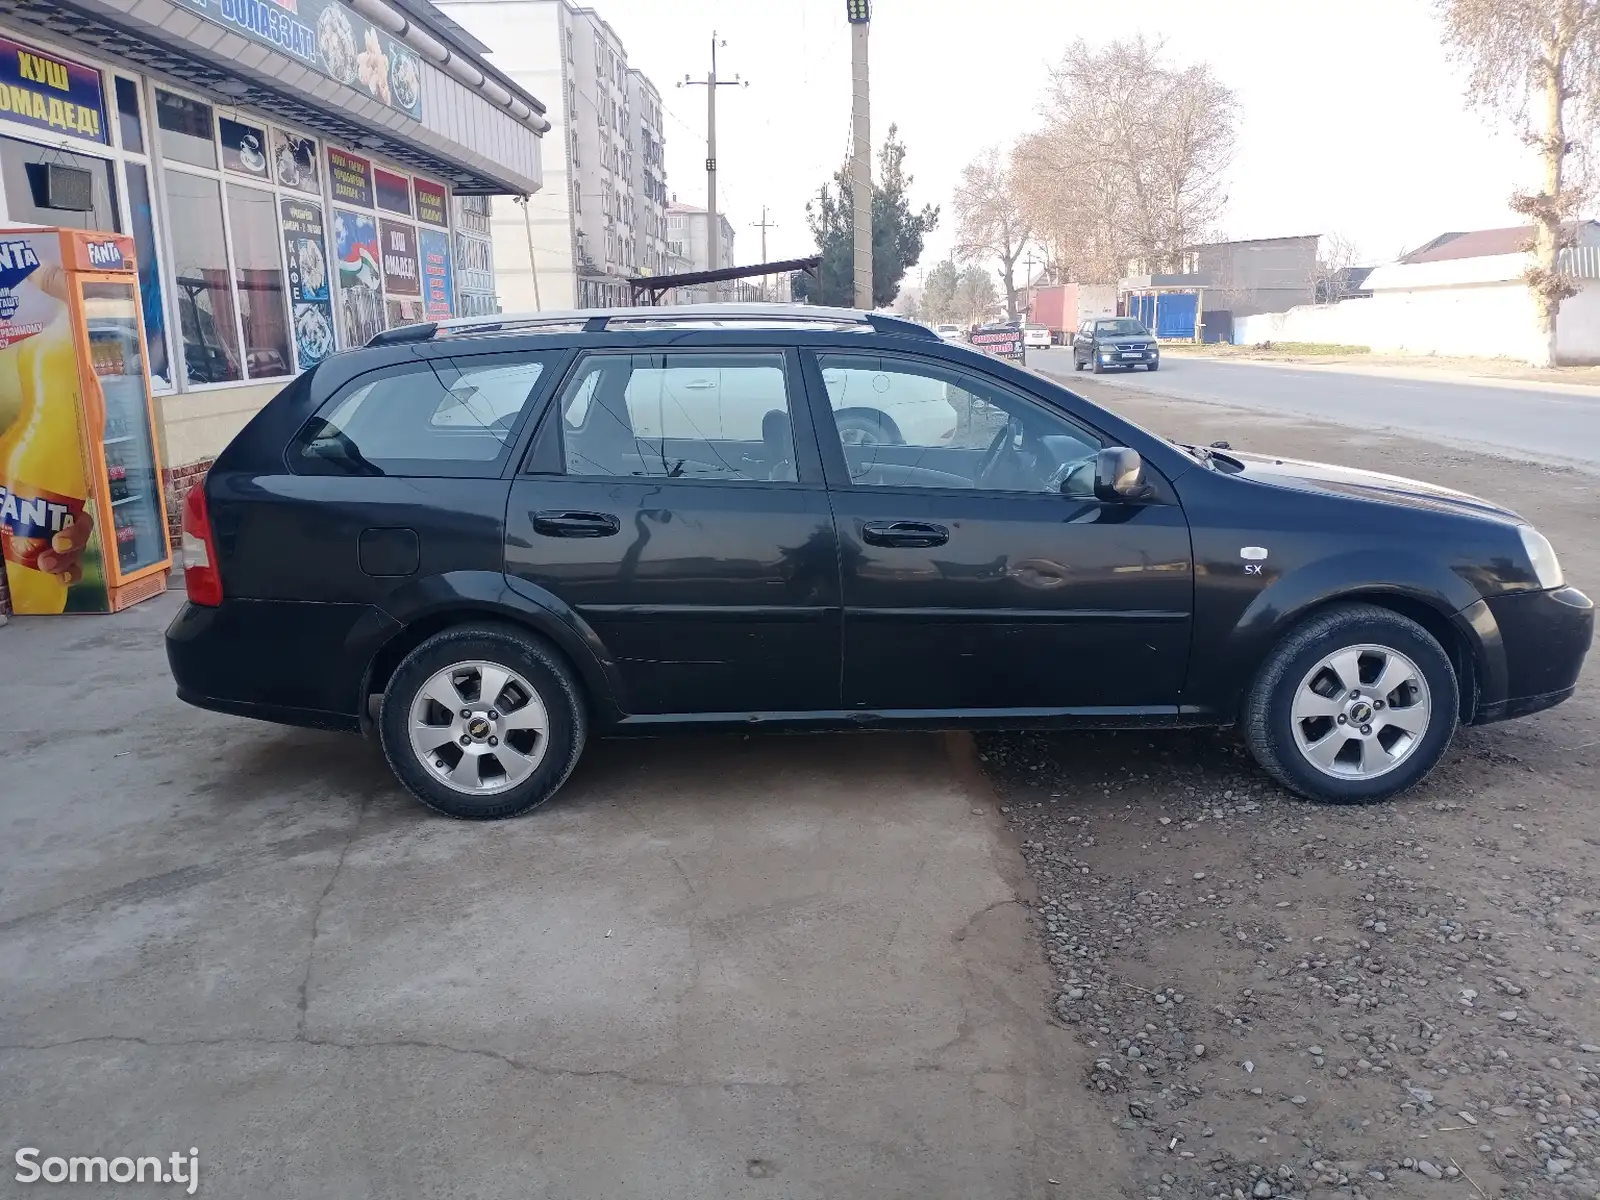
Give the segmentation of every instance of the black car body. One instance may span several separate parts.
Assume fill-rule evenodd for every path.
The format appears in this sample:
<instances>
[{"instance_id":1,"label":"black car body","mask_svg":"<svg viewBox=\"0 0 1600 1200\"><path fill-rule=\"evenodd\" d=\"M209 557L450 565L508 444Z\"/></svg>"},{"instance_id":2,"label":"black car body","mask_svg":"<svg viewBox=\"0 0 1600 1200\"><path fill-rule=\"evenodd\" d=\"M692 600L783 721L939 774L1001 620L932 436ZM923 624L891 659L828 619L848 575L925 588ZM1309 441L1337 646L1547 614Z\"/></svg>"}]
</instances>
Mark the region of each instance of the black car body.
<instances>
[{"instance_id":1,"label":"black car body","mask_svg":"<svg viewBox=\"0 0 1600 1200\"><path fill-rule=\"evenodd\" d=\"M892 319L814 308L743 321L690 308L520 323L510 319L380 336L384 344L335 355L288 386L222 452L185 510L190 600L166 635L179 696L201 707L291 724L380 734L401 777L427 802L459 816L502 816L539 802L564 780L587 729L618 734L679 727L1110 726L1244 725L1259 758L1292 788L1334 799L1369 799L1398 789L1431 767L1455 727L1544 709L1571 695L1593 630L1592 604L1560 580L1547 544L1504 508L1458 493L1371 473L1172 445L1041 376ZM1321 778L1282 761L1285 738L1321 745L1319 717L1275 716L1274 671L1312 671L1292 655L1312 648L1382 645L1412 667L1413 682L1380 694L1388 668L1371 654L1303 685L1296 704L1346 704L1325 728L1364 726L1365 701L1320 697L1354 681L1380 709L1427 695L1428 730L1393 729L1389 747L1347 742ZM499 708L536 703L555 757L538 759L539 787L508 799L478 777L483 803L448 793L460 742L494 781L499 661L518 679ZM1419 766L1349 779L1349 745ZM837 431L866 411L894 434L847 445ZM410 713L419 766L406 755L404 711Z\"/></svg>"},{"instance_id":2,"label":"black car body","mask_svg":"<svg viewBox=\"0 0 1600 1200\"><path fill-rule=\"evenodd\" d=\"M1084 320L1072 340L1074 369L1088 367L1097 374L1109 369L1130 369L1141 367L1153 371L1160 368L1160 348L1156 337L1137 320L1129 317L1100 317Z\"/></svg>"}]
</instances>

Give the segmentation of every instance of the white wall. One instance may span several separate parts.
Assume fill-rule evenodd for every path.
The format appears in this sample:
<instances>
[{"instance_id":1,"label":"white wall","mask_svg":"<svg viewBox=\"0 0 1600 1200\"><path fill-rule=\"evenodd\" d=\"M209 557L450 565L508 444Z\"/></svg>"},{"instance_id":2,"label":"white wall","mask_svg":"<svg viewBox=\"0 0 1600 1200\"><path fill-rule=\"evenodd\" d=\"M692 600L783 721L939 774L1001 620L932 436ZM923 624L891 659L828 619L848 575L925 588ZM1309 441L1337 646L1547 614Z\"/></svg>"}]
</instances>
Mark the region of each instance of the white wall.
<instances>
[{"instance_id":1,"label":"white wall","mask_svg":"<svg viewBox=\"0 0 1600 1200\"><path fill-rule=\"evenodd\" d=\"M1533 299L1521 280L1512 282L1381 291L1370 298L1346 300L1334 305L1296 307L1285 312L1253 315L1234 321L1234 344L1253 345L1269 341L1315 342L1363 345L1381 353L1537 359L1540 342ZM1584 281L1578 295L1564 302L1557 327L1558 358L1564 362L1600 362L1600 281Z\"/></svg>"}]
</instances>

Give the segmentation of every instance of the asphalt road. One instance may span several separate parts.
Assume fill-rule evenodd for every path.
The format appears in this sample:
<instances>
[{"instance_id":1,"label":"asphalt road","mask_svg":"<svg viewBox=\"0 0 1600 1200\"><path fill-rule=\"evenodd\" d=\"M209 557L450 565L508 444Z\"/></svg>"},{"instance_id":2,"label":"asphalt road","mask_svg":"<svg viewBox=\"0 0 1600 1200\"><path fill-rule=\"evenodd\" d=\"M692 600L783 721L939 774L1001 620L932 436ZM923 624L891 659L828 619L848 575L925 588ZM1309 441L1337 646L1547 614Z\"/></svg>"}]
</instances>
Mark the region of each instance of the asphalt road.
<instances>
[{"instance_id":1,"label":"asphalt road","mask_svg":"<svg viewBox=\"0 0 1600 1200\"><path fill-rule=\"evenodd\" d=\"M1128 1164L1079 1084L1095 1053L1048 1020L1048 982L1017 890L1026 884L966 740L931 736L686 737L650 742L593 742L560 796L528 818L484 826L435 817L400 791L377 749L359 738L289 729L190 709L175 698L160 638L179 601L173 592L112 617L15 618L0 633L0 1080L0 1197L39 1191L14 1180L14 1151L30 1145L46 1156L158 1156L198 1149L201 1196L327 1200L405 1197L489 1200L813 1200L857 1196L1026 1198L1118 1192Z\"/></svg>"},{"instance_id":2,"label":"asphalt road","mask_svg":"<svg viewBox=\"0 0 1600 1200\"><path fill-rule=\"evenodd\" d=\"M1110 387L1283 415L1307 417L1361 429L1405 432L1444 444L1488 451L1509 457L1560 462L1600 471L1600 394L1536 384L1482 384L1448 378L1430 379L1326 368L1192 358L1166 355L1159 372L1108 372L1093 379ZM1028 366L1066 379L1074 376L1070 350L1029 351Z\"/></svg>"}]
</instances>

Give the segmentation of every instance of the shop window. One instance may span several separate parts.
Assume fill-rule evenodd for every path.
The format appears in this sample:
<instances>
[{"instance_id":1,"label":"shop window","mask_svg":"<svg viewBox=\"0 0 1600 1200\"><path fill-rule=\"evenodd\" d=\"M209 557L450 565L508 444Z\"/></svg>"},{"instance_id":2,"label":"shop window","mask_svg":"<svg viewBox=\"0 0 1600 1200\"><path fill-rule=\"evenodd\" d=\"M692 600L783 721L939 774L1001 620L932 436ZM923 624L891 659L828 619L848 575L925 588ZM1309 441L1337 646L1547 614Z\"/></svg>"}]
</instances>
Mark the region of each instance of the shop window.
<instances>
[{"instance_id":1,"label":"shop window","mask_svg":"<svg viewBox=\"0 0 1600 1200\"><path fill-rule=\"evenodd\" d=\"M126 183L132 235L134 240L148 361L153 382L158 386L171 388L174 384L167 341L152 203L147 167L130 161L126 166Z\"/></svg>"},{"instance_id":2,"label":"shop window","mask_svg":"<svg viewBox=\"0 0 1600 1200\"><path fill-rule=\"evenodd\" d=\"M230 184L227 190L229 223L231 228L235 281L244 340L244 363L248 377L256 379L292 374L284 276L273 194Z\"/></svg>"},{"instance_id":3,"label":"shop window","mask_svg":"<svg viewBox=\"0 0 1600 1200\"><path fill-rule=\"evenodd\" d=\"M122 148L127 151L143 153L145 149L140 118L139 90L135 82L118 76L115 80L115 90L118 113L118 124Z\"/></svg>"},{"instance_id":4,"label":"shop window","mask_svg":"<svg viewBox=\"0 0 1600 1200\"><path fill-rule=\"evenodd\" d=\"M0 136L0 175L3 179L9 221L81 229L119 231L110 164L105 160L73 154L63 149L44 146ZM54 195L45 166L51 164L88 174L87 195Z\"/></svg>"},{"instance_id":5,"label":"shop window","mask_svg":"<svg viewBox=\"0 0 1600 1200\"><path fill-rule=\"evenodd\" d=\"M174 233L172 270L187 379L197 384L230 381L243 378L226 253L219 182L173 170L165 173L166 216Z\"/></svg>"},{"instance_id":6,"label":"shop window","mask_svg":"<svg viewBox=\"0 0 1600 1200\"><path fill-rule=\"evenodd\" d=\"M213 111L209 105L181 96L158 90L156 94L160 151L166 160L216 169L217 161L213 124Z\"/></svg>"}]
</instances>

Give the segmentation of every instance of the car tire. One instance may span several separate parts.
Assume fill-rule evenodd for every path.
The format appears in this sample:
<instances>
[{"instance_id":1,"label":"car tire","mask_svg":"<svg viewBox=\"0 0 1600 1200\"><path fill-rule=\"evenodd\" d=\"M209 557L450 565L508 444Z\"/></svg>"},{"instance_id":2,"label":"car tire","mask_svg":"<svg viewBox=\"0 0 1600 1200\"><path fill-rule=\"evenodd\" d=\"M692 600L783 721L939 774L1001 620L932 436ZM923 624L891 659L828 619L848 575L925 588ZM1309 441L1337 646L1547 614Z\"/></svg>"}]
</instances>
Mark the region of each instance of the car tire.
<instances>
[{"instance_id":1,"label":"car tire","mask_svg":"<svg viewBox=\"0 0 1600 1200\"><path fill-rule=\"evenodd\" d=\"M1244 704L1243 732L1248 748L1265 771L1286 788L1306 798L1332 803L1359 804L1381 801L1417 783L1435 767L1452 741L1459 717L1459 683L1449 655L1426 629L1411 619L1390 610L1366 604L1343 604L1316 614L1285 635L1258 670Z\"/></svg>"},{"instance_id":2,"label":"car tire","mask_svg":"<svg viewBox=\"0 0 1600 1200\"><path fill-rule=\"evenodd\" d=\"M587 735L587 715L579 687L563 658L543 640L513 626L474 624L449 628L423 641L402 660L384 691L378 725L385 756L399 780L425 805L452 818L490 821L520 815L544 803L563 785L576 764ZM447 708L436 698L441 692L457 699ZM483 696L484 686L497 686L494 696ZM465 752L458 744L463 737L471 739ZM424 759L423 746L434 745Z\"/></svg>"},{"instance_id":3,"label":"car tire","mask_svg":"<svg viewBox=\"0 0 1600 1200\"><path fill-rule=\"evenodd\" d=\"M1159 362L1151 362L1146 365L1146 369L1151 372L1154 372L1158 370L1160 365Z\"/></svg>"},{"instance_id":4,"label":"car tire","mask_svg":"<svg viewBox=\"0 0 1600 1200\"><path fill-rule=\"evenodd\" d=\"M1092 356L1089 361L1089 368L1093 374L1102 374L1105 370L1102 362L1098 356Z\"/></svg>"},{"instance_id":5,"label":"car tire","mask_svg":"<svg viewBox=\"0 0 1600 1200\"><path fill-rule=\"evenodd\" d=\"M1085 363L1074 354L1073 365L1073 369L1076 371L1081 371L1084 369Z\"/></svg>"}]
</instances>

